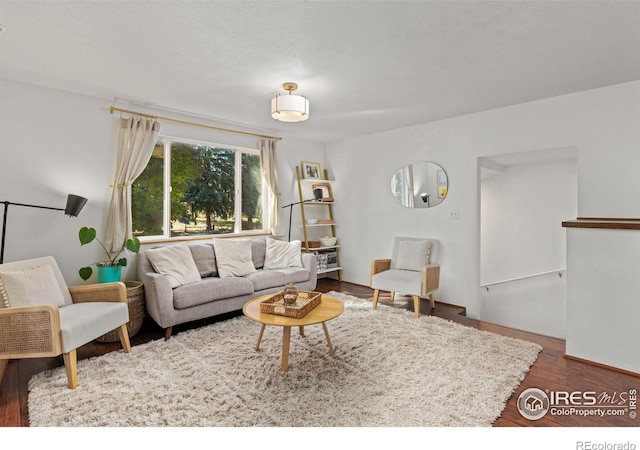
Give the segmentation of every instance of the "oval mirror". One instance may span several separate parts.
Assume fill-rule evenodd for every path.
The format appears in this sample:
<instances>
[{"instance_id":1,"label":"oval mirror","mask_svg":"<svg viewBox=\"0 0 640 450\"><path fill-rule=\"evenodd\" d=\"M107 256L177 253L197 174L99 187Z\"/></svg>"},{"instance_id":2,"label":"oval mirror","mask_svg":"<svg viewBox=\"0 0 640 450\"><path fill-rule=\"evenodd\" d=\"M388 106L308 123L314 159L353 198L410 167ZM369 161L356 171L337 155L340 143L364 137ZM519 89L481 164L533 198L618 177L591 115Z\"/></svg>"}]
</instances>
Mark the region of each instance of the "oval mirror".
<instances>
[{"instance_id":1,"label":"oval mirror","mask_svg":"<svg viewBox=\"0 0 640 450\"><path fill-rule=\"evenodd\" d=\"M435 206L441 203L447 195L448 189L448 180L447 175L443 168L436 163L425 161L421 161L409 165L398 170L393 176L391 180L391 191L401 205L410 208L427 208Z\"/></svg>"}]
</instances>

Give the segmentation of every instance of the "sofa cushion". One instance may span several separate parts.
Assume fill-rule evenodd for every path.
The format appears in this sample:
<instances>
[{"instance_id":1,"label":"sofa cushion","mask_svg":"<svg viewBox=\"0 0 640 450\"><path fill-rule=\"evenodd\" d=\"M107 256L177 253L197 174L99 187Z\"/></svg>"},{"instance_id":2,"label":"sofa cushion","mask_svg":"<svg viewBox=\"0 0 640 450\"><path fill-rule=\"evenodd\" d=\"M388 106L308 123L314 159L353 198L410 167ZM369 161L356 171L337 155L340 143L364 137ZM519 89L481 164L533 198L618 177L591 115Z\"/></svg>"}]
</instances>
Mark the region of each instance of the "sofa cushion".
<instances>
[{"instance_id":1,"label":"sofa cushion","mask_svg":"<svg viewBox=\"0 0 640 450\"><path fill-rule=\"evenodd\" d=\"M238 239L216 238L212 240L216 256L216 262L218 269L218 273L221 278L230 277L241 277L247 275L256 271L252 258L252 243L250 239Z\"/></svg>"},{"instance_id":2,"label":"sofa cushion","mask_svg":"<svg viewBox=\"0 0 640 450\"><path fill-rule=\"evenodd\" d=\"M301 240L295 240L290 242L284 241L280 241L270 238L266 238L266 251L264 265L264 269L269 270L291 267L303 268L301 254Z\"/></svg>"},{"instance_id":3,"label":"sofa cushion","mask_svg":"<svg viewBox=\"0 0 640 450\"><path fill-rule=\"evenodd\" d=\"M308 281L310 277L310 274L308 270L304 268L286 268L284 269L260 270L245 277L245 278L251 281L254 285L255 292L276 287L284 288L284 286L287 282L300 283Z\"/></svg>"},{"instance_id":4,"label":"sofa cushion","mask_svg":"<svg viewBox=\"0 0 640 450\"><path fill-rule=\"evenodd\" d=\"M166 276L169 281L172 288L199 281L201 278L190 251L186 245L179 244L147 250L146 254L154 269L158 273Z\"/></svg>"},{"instance_id":5,"label":"sofa cushion","mask_svg":"<svg viewBox=\"0 0 640 450\"><path fill-rule=\"evenodd\" d=\"M218 300L251 294L254 292L254 284L249 280L242 277L229 277L225 278L211 277L203 279L199 282L177 287L173 292L173 301L175 309L184 309Z\"/></svg>"},{"instance_id":6,"label":"sofa cushion","mask_svg":"<svg viewBox=\"0 0 640 450\"><path fill-rule=\"evenodd\" d=\"M284 269L277 269L276 271L284 274L285 278L285 282L290 282L299 283L308 281L310 277L310 274L308 270L304 268L286 268Z\"/></svg>"},{"instance_id":7,"label":"sofa cushion","mask_svg":"<svg viewBox=\"0 0 640 450\"><path fill-rule=\"evenodd\" d=\"M254 289L257 292L263 290L280 286L284 287L286 280L285 274L274 270L259 270L254 273L244 277L249 280L253 283Z\"/></svg>"},{"instance_id":8,"label":"sofa cushion","mask_svg":"<svg viewBox=\"0 0 640 450\"><path fill-rule=\"evenodd\" d=\"M213 244L211 243L205 243L201 244L189 244L188 247L192 254L195 263L202 278L213 276L217 276L217 272L216 259Z\"/></svg>"}]
</instances>

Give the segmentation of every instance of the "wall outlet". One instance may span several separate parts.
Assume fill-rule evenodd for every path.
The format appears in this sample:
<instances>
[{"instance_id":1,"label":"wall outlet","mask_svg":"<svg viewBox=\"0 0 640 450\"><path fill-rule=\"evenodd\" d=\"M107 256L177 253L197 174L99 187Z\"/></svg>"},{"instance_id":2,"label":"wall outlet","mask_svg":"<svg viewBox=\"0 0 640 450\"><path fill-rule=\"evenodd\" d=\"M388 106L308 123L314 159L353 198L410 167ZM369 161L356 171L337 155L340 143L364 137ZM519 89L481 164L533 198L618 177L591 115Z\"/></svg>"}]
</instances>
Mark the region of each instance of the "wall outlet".
<instances>
[{"instance_id":1,"label":"wall outlet","mask_svg":"<svg viewBox=\"0 0 640 450\"><path fill-rule=\"evenodd\" d=\"M449 210L449 219L453 219L455 220L460 219L460 211L459 209Z\"/></svg>"}]
</instances>

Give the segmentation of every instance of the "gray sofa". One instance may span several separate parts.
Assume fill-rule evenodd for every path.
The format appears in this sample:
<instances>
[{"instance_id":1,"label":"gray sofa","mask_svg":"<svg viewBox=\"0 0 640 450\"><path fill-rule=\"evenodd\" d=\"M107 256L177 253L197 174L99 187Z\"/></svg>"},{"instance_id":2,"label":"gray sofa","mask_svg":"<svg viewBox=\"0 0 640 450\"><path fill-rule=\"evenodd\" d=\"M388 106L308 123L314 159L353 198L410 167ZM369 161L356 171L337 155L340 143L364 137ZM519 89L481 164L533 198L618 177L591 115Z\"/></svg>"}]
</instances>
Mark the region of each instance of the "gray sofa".
<instances>
[{"instance_id":1,"label":"gray sofa","mask_svg":"<svg viewBox=\"0 0 640 450\"><path fill-rule=\"evenodd\" d=\"M220 278L217 268L215 251L213 243L197 243L185 244L190 251L200 276L199 280L172 288L171 283L167 276L156 272L147 254L147 250L141 250L137 259L138 276L144 284L147 312L159 326L165 329L165 338L170 339L173 326L230 312L241 310L247 301L261 295L279 292L287 282L294 282L298 289L310 291L316 289L317 279L316 257L312 254L301 253L302 267L290 267L268 270L264 269L266 245L265 238L259 237L251 237L251 251L253 264L257 270L253 273L243 276Z\"/></svg>"}]
</instances>

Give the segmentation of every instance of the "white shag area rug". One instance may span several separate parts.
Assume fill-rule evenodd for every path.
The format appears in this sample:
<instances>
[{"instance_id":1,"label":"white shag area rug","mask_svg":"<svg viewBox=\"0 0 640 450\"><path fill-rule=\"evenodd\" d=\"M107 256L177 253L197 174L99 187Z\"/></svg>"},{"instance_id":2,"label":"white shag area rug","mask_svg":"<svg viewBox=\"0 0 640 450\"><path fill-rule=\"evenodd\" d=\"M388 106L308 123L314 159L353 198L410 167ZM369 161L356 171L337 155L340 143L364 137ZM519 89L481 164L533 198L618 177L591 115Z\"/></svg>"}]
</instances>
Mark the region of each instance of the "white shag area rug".
<instances>
[{"instance_id":1,"label":"white shag area rug","mask_svg":"<svg viewBox=\"0 0 640 450\"><path fill-rule=\"evenodd\" d=\"M133 347L130 354L119 351L77 362L79 385L75 391L67 389L64 367L37 374L29 382L28 408L31 426L208 427L317 427L490 426L498 417L541 351L540 345L478 330L431 316L414 317L411 312L381 305L374 311L370 302L333 291L332 295L345 303L345 313L327 323L336 352L330 357L321 324L305 327L305 337L292 328L288 373L280 371L282 328L266 327L260 350L254 350L260 325L242 316L174 335L169 341L159 340Z\"/></svg>"}]
</instances>

